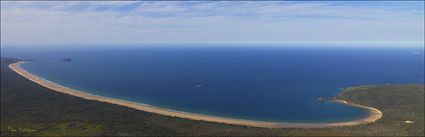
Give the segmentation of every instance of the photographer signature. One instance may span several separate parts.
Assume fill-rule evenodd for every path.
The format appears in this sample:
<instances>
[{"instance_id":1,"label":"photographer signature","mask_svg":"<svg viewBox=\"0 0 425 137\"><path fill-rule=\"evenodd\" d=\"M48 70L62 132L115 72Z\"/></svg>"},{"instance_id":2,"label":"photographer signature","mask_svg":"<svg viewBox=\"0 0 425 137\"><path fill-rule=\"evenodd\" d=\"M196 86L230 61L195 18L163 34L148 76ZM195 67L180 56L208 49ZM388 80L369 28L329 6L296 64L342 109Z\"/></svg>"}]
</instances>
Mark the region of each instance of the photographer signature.
<instances>
[{"instance_id":1,"label":"photographer signature","mask_svg":"<svg viewBox=\"0 0 425 137\"><path fill-rule=\"evenodd\" d=\"M30 128L20 128L22 127L16 128L12 126L10 124L7 129L7 131L12 132L24 132L28 133L38 131Z\"/></svg>"}]
</instances>

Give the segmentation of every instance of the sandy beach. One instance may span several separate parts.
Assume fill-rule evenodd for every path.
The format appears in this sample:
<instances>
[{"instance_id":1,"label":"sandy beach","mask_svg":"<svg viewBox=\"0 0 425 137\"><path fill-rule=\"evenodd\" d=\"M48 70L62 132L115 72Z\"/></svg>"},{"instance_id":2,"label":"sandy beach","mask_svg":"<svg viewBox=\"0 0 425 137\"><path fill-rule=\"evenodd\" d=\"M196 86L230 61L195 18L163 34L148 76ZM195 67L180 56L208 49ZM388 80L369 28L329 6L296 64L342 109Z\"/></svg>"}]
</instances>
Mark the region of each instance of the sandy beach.
<instances>
[{"instance_id":1,"label":"sandy beach","mask_svg":"<svg viewBox=\"0 0 425 137\"><path fill-rule=\"evenodd\" d=\"M374 122L382 117L382 112L378 109L348 102L344 100L334 100L334 102L352 106L362 108L368 110L370 114L366 117L357 120L344 122L324 123L297 123L275 122L260 121L252 120L248 120L229 118L213 116L184 112L167 109L144 104L117 99L106 97L99 96L91 94L81 91L69 88L44 79L28 72L21 68L19 65L27 62L21 61L16 63L10 64L9 67L17 73L26 78L40 85L52 90L63 93L78 97L89 100L94 100L127 107L139 110L163 115L188 119L205 121L221 123L237 125L251 126L255 127L278 128L319 128L341 126L350 126Z\"/></svg>"}]
</instances>

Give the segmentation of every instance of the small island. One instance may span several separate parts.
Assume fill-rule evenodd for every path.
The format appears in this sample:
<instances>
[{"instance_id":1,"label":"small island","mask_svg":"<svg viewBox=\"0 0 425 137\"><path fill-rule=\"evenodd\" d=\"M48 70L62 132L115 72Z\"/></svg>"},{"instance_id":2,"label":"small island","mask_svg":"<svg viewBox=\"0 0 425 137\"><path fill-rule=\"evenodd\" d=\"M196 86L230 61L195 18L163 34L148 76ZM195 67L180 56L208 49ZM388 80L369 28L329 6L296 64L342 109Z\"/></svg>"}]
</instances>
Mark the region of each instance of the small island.
<instances>
[{"instance_id":1,"label":"small island","mask_svg":"<svg viewBox=\"0 0 425 137\"><path fill-rule=\"evenodd\" d=\"M58 61L65 62L71 62L73 60L70 58L65 58Z\"/></svg>"},{"instance_id":2,"label":"small island","mask_svg":"<svg viewBox=\"0 0 425 137\"><path fill-rule=\"evenodd\" d=\"M321 102L326 102L332 99L328 99L323 97L320 97L316 99L316 101Z\"/></svg>"}]
</instances>

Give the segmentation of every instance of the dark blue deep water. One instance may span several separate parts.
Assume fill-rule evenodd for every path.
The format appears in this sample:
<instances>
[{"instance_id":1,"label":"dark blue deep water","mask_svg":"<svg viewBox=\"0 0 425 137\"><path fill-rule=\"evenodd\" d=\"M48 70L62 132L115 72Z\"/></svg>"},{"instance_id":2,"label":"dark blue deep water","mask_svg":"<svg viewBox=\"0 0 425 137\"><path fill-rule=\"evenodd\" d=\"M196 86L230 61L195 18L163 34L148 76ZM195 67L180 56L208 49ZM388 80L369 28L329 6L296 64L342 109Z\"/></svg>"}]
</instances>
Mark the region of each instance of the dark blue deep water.
<instances>
[{"instance_id":1,"label":"dark blue deep water","mask_svg":"<svg viewBox=\"0 0 425 137\"><path fill-rule=\"evenodd\" d=\"M2 56L14 57L34 60L33 62L23 65L25 69L48 80L83 91L104 96L123 99L182 111L237 118L272 121L293 122L330 122L352 120L368 115L364 110L334 103L322 103L315 100L319 97L333 97L343 88L360 85L371 84L385 84L424 83L424 57L423 48L387 48L347 47L343 48L331 47L310 47L236 46L176 46L118 47L88 48L41 48L4 50ZM59 62L60 58L72 58L72 62Z\"/></svg>"}]
</instances>

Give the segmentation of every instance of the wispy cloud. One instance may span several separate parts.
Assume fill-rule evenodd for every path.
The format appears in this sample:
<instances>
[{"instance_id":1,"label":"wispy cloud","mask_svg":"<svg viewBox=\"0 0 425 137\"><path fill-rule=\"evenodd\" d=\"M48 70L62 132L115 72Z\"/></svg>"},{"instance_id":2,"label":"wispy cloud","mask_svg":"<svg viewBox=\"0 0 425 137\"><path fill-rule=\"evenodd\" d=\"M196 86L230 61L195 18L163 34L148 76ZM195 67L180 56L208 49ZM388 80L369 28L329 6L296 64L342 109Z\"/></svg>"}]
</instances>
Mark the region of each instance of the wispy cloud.
<instances>
[{"instance_id":1,"label":"wispy cloud","mask_svg":"<svg viewBox=\"0 0 425 137\"><path fill-rule=\"evenodd\" d=\"M140 43L187 42L217 42L221 43L234 42L348 42L423 42L424 32L424 2L300 2L270 1L264 2L248 1L234 2L230 1L210 2L174 2L170 1L154 2L127 1L123 2L108 1L104 2L83 2L70 1L66 2L1 2L1 33L2 43L34 43L38 44L49 43L59 43L63 44L76 43L113 43L117 44Z\"/></svg>"}]
</instances>

